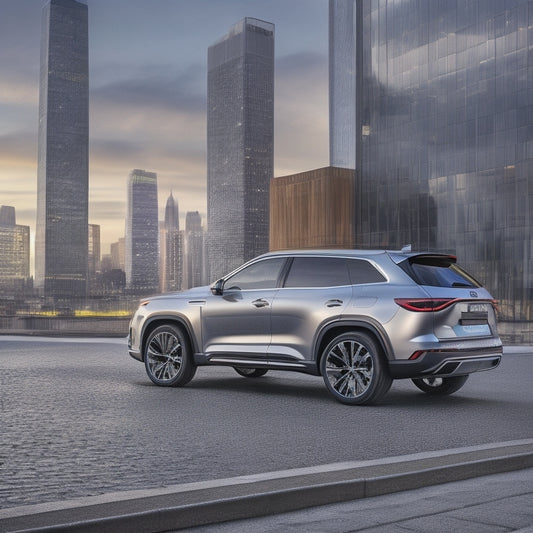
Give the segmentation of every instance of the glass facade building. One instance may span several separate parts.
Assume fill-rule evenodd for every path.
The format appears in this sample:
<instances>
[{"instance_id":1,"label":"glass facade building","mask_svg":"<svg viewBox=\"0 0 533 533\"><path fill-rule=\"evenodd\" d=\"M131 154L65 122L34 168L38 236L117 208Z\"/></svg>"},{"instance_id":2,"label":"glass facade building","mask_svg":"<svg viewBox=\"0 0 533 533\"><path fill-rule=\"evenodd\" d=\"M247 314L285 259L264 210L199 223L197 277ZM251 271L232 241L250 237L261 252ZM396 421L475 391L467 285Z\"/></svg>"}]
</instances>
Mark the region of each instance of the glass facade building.
<instances>
[{"instance_id":1,"label":"glass facade building","mask_svg":"<svg viewBox=\"0 0 533 533\"><path fill-rule=\"evenodd\" d=\"M126 288L130 294L140 295L159 292L159 232L157 186L157 173L136 169L129 174L125 244L125 260Z\"/></svg>"},{"instance_id":2,"label":"glass facade building","mask_svg":"<svg viewBox=\"0 0 533 533\"><path fill-rule=\"evenodd\" d=\"M274 24L251 18L245 18L231 28L227 35L208 49L208 92L207 145L208 169L207 184L210 282L227 273L245 261L268 250L269 204L269 183L273 175Z\"/></svg>"},{"instance_id":3,"label":"glass facade building","mask_svg":"<svg viewBox=\"0 0 533 533\"><path fill-rule=\"evenodd\" d=\"M362 92L356 95L360 116L358 135L361 151L357 164L359 178L356 194L357 246L396 248L411 242L414 250L431 250L455 253L463 265L484 283L499 300L502 319L533 321L533 1L451 0L428 2L424 0L364 0L356 4L362 20L362 29L357 38L363 49L359 65L363 79Z\"/></svg>"},{"instance_id":4,"label":"glass facade building","mask_svg":"<svg viewBox=\"0 0 533 533\"><path fill-rule=\"evenodd\" d=\"M356 100L357 78L356 59L357 55L356 38L357 15L356 0L329 0L329 131L330 153L330 166L355 169L356 149Z\"/></svg>"},{"instance_id":5,"label":"glass facade building","mask_svg":"<svg viewBox=\"0 0 533 533\"><path fill-rule=\"evenodd\" d=\"M73 0L51 0L43 7L42 20L39 116L38 149L38 190L35 259L35 284L45 296L60 298L82 298L86 296L88 260L88 11L87 5Z\"/></svg>"},{"instance_id":6,"label":"glass facade building","mask_svg":"<svg viewBox=\"0 0 533 533\"><path fill-rule=\"evenodd\" d=\"M88 229L88 288L89 294L91 294L98 290L98 276L101 270L101 237L100 225L89 224Z\"/></svg>"},{"instance_id":7,"label":"glass facade building","mask_svg":"<svg viewBox=\"0 0 533 533\"><path fill-rule=\"evenodd\" d=\"M0 206L0 295L7 295L11 296L21 292L21 290L28 282L30 275L30 226L16 225L15 208L11 206Z\"/></svg>"},{"instance_id":8,"label":"glass facade building","mask_svg":"<svg viewBox=\"0 0 533 533\"><path fill-rule=\"evenodd\" d=\"M205 279L205 235L203 230L201 216L197 210L193 212L187 212L186 216L185 239L185 257L184 262L185 266L184 279L184 288L190 288L203 285L208 282Z\"/></svg>"},{"instance_id":9,"label":"glass facade building","mask_svg":"<svg viewBox=\"0 0 533 533\"><path fill-rule=\"evenodd\" d=\"M162 292L174 291L182 289L183 274L183 236L179 228L179 207L171 192L165 207L165 218L162 226L161 245L161 288Z\"/></svg>"}]
</instances>

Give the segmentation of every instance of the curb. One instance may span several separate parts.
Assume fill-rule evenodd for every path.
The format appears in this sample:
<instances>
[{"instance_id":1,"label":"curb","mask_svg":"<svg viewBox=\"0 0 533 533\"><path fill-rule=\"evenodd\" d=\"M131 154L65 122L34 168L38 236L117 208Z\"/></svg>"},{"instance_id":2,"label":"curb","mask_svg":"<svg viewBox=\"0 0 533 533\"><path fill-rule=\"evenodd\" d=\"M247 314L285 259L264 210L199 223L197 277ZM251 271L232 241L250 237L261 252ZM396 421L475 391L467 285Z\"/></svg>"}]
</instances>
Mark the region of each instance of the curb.
<instances>
[{"instance_id":1,"label":"curb","mask_svg":"<svg viewBox=\"0 0 533 533\"><path fill-rule=\"evenodd\" d=\"M402 456L369 461L347 462L218 480L177 485L166 488L121 492L66 501L11 508L0 510L0 532L24 531L129 532L158 532L281 513L316 506L376 496L486 475L512 471L533 467L533 439L522 440Z\"/></svg>"}]
</instances>

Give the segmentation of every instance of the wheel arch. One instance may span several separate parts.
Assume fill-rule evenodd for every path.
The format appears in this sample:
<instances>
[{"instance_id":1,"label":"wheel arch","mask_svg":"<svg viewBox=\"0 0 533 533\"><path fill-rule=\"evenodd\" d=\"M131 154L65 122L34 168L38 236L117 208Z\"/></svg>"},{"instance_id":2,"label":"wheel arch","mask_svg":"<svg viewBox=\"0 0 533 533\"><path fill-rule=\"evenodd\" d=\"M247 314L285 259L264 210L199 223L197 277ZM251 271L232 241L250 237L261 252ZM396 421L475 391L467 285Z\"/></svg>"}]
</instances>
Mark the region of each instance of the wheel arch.
<instances>
[{"instance_id":1,"label":"wheel arch","mask_svg":"<svg viewBox=\"0 0 533 533\"><path fill-rule=\"evenodd\" d=\"M197 344L192 331L192 327L188 321L184 317L173 315L157 315L147 320L143 326L140 345L142 361L144 361L144 353L147 340L152 331L153 331L158 327L164 325L174 325L179 327L182 329L186 336L193 353L197 351Z\"/></svg>"},{"instance_id":2,"label":"wheel arch","mask_svg":"<svg viewBox=\"0 0 533 533\"><path fill-rule=\"evenodd\" d=\"M366 320L349 320L347 321L337 322L326 325L320 332L315 343L315 358L318 375L320 375L320 363L326 347L333 339L339 335L350 332L360 332L368 334L378 343L381 348L387 362L392 359L392 347L386 334L379 324Z\"/></svg>"}]
</instances>

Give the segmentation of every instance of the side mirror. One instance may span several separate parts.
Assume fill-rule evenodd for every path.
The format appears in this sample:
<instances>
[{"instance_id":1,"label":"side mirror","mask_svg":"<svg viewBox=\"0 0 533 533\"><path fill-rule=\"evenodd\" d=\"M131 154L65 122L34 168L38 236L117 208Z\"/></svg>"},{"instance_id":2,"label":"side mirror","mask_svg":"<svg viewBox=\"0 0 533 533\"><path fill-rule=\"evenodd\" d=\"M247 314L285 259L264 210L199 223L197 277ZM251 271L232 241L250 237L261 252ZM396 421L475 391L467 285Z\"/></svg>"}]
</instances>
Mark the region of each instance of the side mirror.
<instances>
[{"instance_id":1,"label":"side mirror","mask_svg":"<svg viewBox=\"0 0 533 533\"><path fill-rule=\"evenodd\" d=\"M219 296L223 294L224 279L218 279L210 288L210 289L213 295L217 295Z\"/></svg>"}]
</instances>

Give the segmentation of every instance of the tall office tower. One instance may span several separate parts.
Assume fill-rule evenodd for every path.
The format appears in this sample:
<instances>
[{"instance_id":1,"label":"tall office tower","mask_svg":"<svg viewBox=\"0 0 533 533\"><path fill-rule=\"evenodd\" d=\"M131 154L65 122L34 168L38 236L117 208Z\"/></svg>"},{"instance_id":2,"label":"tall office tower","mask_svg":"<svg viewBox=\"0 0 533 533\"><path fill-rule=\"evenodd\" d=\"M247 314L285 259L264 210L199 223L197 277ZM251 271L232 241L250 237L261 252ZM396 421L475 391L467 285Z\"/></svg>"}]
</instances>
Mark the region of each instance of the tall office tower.
<instances>
[{"instance_id":1,"label":"tall office tower","mask_svg":"<svg viewBox=\"0 0 533 533\"><path fill-rule=\"evenodd\" d=\"M16 225L16 216L15 207L11 206L4 206L3 204L0 208L0 226L6 226L11 227Z\"/></svg>"},{"instance_id":2,"label":"tall office tower","mask_svg":"<svg viewBox=\"0 0 533 533\"><path fill-rule=\"evenodd\" d=\"M357 77L356 60L358 47L356 41L357 34L356 25L358 21L356 0L329 0L329 131L330 153L330 166L356 169L356 99Z\"/></svg>"},{"instance_id":3,"label":"tall office tower","mask_svg":"<svg viewBox=\"0 0 533 533\"><path fill-rule=\"evenodd\" d=\"M183 237L179 229L179 209L177 200L174 199L171 193L167 200L165 211L165 218L162 227L162 234L160 238L161 248L161 291L165 292L181 290L182 286L183 272Z\"/></svg>"},{"instance_id":4,"label":"tall office tower","mask_svg":"<svg viewBox=\"0 0 533 533\"><path fill-rule=\"evenodd\" d=\"M35 284L45 296L60 298L85 298L87 286L88 232L88 10L87 5L73 0L49 0L43 9L42 25L38 147L38 190L35 258Z\"/></svg>"},{"instance_id":5,"label":"tall office tower","mask_svg":"<svg viewBox=\"0 0 533 533\"><path fill-rule=\"evenodd\" d=\"M111 268L116 269L125 270L125 238L119 238L117 242L111 244L110 248L111 256Z\"/></svg>"},{"instance_id":6,"label":"tall office tower","mask_svg":"<svg viewBox=\"0 0 533 533\"><path fill-rule=\"evenodd\" d=\"M269 204L269 183L273 175L274 24L251 18L245 18L231 28L228 34L208 49L208 104L207 131L208 171L207 184L210 281L220 277L247 260L268 250Z\"/></svg>"},{"instance_id":7,"label":"tall office tower","mask_svg":"<svg viewBox=\"0 0 533 533\"><path fill-rule=\"evenodd\" d=\"M184 288L189 288L203 285L207 282L205 278L204 269L205 264L204 257L204 249L205 245L204 232L202 226L201 214L196 210L195 212L187 212L186 217L185 240L185 254L184 263L185 269L184 284Z\"/></svg>"},{"instance_id":8,"label":"tall office tower","mask_svg":"<svg viewBox=\"0 0 533 533\"><path fill-rule=\"evenodd\" d=\"M128 187L125 246L125 259L126 289L132 294L140 295L158 292L159 288L159 233L157 187L157 174L136 169L130 173Z\"/></svg>"},{"instance_id":9,"label":"tall office tower","mask_svg":"<svg viewBox=\"0 0 533 533\"><path fill-rule=\"evenodd\" d=\"M88 271L89 293L94 293L100 287L97 287L97 275L100 271L101 244L100 235L100 225L89 224L88 229Z\"/></svg>"},{"instance_id":10,"label":"tall office tower","mask_svg":"<svg viewBox=\"0 0 533 533\"><path fill-rule=\"evenodd\" d=\"M0 294L14 296L20 296L21 290L27 285L30 275L30 230L29 226L16 225L15 207L9 206L0 206Z\"/></svg>"},{"instance_id":11,"label":"tall office tower","mask_svg":"<svg viewBox=\"0 0 533 533\"><path fill-rule=\"evenodd\" d=\"M533 8L533 0L517 2L489 2L482 0L463 2L386 1L363 1L363 90L359 103L363 114L362 161L362 183L356 200L359 204L358 232L361 246L397 248L411 242L415 250L428 249L453 253L500 300L501 320L525 320L531 339L533 319L533 87L532 42L530 37Z\"/></svg>"}]
</instances>

